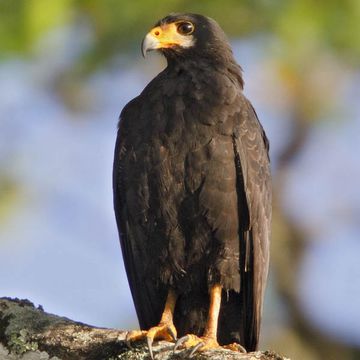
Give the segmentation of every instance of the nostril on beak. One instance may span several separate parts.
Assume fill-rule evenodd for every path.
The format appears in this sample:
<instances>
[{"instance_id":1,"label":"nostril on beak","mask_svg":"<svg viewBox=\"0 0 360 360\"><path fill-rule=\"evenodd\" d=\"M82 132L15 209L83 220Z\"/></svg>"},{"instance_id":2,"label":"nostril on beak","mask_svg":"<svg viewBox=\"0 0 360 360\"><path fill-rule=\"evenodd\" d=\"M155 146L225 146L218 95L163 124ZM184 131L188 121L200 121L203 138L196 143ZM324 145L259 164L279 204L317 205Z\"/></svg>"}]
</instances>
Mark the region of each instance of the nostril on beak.
<instances>
[{"instance_id":1,"label":"nostril on beak","mask_svg":"<svg viewBox=\"0 0 360 360\"><path fill-rule=\"evenodd\" d=\"M151 35L155 37L159 37L160 36L162 32L160 28L160 27L157 26L156 28L151 30Z\"/></svg>"}]
</instances>

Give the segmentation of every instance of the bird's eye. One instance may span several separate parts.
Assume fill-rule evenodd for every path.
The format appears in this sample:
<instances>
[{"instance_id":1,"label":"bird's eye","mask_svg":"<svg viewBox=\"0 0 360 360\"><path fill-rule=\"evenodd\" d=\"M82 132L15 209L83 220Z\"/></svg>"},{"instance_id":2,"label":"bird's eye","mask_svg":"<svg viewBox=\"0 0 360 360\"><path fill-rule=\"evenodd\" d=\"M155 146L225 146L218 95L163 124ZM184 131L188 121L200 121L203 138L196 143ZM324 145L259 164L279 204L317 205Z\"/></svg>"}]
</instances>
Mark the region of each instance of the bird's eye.
<instances>
[{"instance_id":1,"label":"bird's eye","mask_svg":"<svg viewBox=\"0 0 360 360\"><path fill-rule=\"evenodd\" d=\"M177 30L179 34L184 35L190 35L194 30L194 25L192 23L188 22L182 22L177 25Z\"/></svg>"}]
</instances>

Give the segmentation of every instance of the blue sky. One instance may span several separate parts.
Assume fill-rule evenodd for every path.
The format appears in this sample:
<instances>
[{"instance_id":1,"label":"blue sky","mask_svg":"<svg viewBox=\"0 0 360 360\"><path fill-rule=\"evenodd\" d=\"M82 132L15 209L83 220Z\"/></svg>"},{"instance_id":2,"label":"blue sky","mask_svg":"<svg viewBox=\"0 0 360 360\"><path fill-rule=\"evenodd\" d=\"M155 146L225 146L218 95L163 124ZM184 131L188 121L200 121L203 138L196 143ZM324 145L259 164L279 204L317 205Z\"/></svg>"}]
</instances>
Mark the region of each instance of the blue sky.
<instances>
[{"instance_id":1,"label":"blue sky","mask_svg":"<svg viewBox=\"0 0 360 360\"><path fill-rule=\"evenodd\" d=\"M144 86L161 68L158 57L152 55L145 62L140 55L125 65L127 58L121 59L92 75L83 85L87 101L84 111L72 111L65 106L52 86L54 79L72 65L88 42L88 33L76 38L79 43L69 44L73 39L71 30L65 29L50 35L50 39L45 39L29 60L15 59L0 64L0 166L2 175L15 181L19 190L19 195L9 213L0 223L0 296L27 298L44 306L45 310L98 326L128 328L136 326L135 315L124 271L112 206L111 173L118 114L127 101L139 93ZM313 319L314 325L333 336L342 338L351 343L360 343L360 309L356 300L360 295L359 239L360 229L360 193L356 187L360 183L359 148L360 135L359 73L350 78L346 75L343 97L344 114L341 120L320 123L314 127L305 148L288 173L282 201L285 209L303 228L309 241L299 275L299 296L305 315ZM246 94L253 102L271 141L271 150L274 158L285 144L290 125L281 102L281 91L274 83L271 97L258 80L270 75L264 73L265 44L255 41L243 42L235 41L235 54L245 70ZM268 312L277 311L278 306L269 300ZM275 107L268 97L279 100Z\"/></svg>"}]
</instances>

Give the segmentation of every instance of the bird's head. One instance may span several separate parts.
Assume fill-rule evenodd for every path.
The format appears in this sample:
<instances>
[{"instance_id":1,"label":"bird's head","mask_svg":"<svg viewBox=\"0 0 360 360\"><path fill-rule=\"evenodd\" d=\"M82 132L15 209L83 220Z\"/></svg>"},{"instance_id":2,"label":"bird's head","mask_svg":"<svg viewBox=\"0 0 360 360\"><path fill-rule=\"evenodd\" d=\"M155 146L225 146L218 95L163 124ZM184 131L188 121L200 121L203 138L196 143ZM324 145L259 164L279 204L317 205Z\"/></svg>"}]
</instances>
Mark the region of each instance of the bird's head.
<instances>
[{"instance_id":1,"label":"bird's head","mask_svg":"<svg viewBox=\"0 0 360 360\"><path fill-rule=\"evenodd\" d=\"M198 60L200 55L202 58L215 59L221 57L225 57L232 56L232 52L228 41L225 34L218 24L212 19L198 14L172 13L156 23L145 37L142 43L142 52L144 57L149 51L156 50L161 51L168 59L192 57L195 55Z\"/></svg>"}]
</instances>

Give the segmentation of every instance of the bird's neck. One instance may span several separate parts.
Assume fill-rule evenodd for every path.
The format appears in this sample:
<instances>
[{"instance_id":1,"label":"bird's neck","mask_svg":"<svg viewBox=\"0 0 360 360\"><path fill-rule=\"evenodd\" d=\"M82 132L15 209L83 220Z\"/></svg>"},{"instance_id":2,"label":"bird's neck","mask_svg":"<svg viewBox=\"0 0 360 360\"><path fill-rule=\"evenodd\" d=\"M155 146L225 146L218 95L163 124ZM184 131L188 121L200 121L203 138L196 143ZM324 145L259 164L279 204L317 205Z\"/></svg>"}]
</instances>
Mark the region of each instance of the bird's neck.
<instances>
[{"instance_id":1,"label":"bird's neck","mask_svg":"<svg viewBox=\"0 0 360 360\"><path fill-rule=\"evenodd\" d=\"M206 57L195 59L191 59L178 57L174 58L167 58L168 66L168 71L179 74L201 74L200 78L207 79L207 81L213 77L219 75L220 73L227 77L233 81L238 83L242 90L244 86L244 81L242 77L242 70L240 66L236 63L235 59L231 56L225 61L221 59Z\"/></svg>"}]
</instances>

